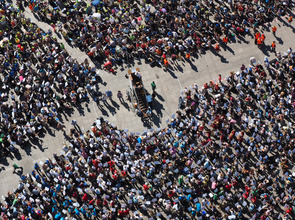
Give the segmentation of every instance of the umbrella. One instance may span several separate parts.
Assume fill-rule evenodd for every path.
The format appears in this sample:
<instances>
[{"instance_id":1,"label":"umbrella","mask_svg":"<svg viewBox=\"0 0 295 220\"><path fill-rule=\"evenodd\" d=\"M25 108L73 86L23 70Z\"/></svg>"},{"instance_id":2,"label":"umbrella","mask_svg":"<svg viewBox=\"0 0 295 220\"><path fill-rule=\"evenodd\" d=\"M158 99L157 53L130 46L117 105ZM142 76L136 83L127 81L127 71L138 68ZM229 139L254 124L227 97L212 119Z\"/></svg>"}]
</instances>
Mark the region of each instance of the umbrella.
<instances>
[{"instance_id":1,"label":"umbrella","mask_svg":"<svg viewBox=\"0 0 295 220\"><path fill-rule=\"evenodd\" d=\"M164 7L163 9L162 7L161 12L166 13L167 11Z\"/></svg>"},{"instance_id":2,"label":"umbrella","mask_svg":"<svg viewBox=\"0 0 295 220\"><path fill-rule=\"evenodd\" d=\"M96 18L101 19L101 14L99 13L94 13L92 16Z\"/></svg>"},{"instance_id":3,"label":"umbrella","mask_svg":"<svg viewBox=\"0 0 295 220\"><path fill-rule=\"evenodd\" d=\"M109 61L105 63L104 66L105 67L109 65L111 65L113 64Z\"/></svg>"},{"instance_id":4,"label":"umbrella","mask_svg":"<svg viewBox=\"0 0 295 220\"><path fill-rule=\"evenodd\" d=\"M116 48L115 49L117 53L121 53L122 51L122 50L120 46L116 46Z\"/></svg>"},{"instance_id":5,"label":"umbrella","mask_svg":"<svg viewBox=\"0 0 295 220\"><path fill-rule=\"evenodd\" d=\"M100 4L100 0L94 0L92 3L92 5L96 6L96 5Z\"/></svg>"},{"instance_id":6,"label":"umbrella","mask_svg":"<svg viewBox=\"0 0 295 220\"><path fill-rule=\"evenodd\" d=\"M235 124L236 124L236 120L232 119L231 118L230 123Z\"/></svg>"}]
</instances>

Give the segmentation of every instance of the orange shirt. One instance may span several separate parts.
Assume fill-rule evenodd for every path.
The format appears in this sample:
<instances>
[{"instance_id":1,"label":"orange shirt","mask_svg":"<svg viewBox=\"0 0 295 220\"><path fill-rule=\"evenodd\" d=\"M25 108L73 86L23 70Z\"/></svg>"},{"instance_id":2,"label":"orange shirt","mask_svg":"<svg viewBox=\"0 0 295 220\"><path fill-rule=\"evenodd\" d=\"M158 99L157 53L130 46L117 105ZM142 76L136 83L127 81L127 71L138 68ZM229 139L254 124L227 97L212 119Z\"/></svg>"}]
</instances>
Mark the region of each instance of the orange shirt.
<instances>
[{"instance_id":1,"label":"orange shirt","mask_svg":"<svg viewBox=\"0 0 295 220\"><path fill-rule=\"evenodd\" d=\"M261 38L259 37L257 40L258 45L260 45L262 42Z\"/></svg>"},{"instance_id":2,"label":"orange shirt","mask_svg":"<svg viewBox=\"0 0 295 220\"><path fill-rule=\"evenodd\" d=\"M168 64L168 63L167 59L164 59L164 65L167 66Z\"/></svg>"},{"instance_id":3,"label":"orange shirt","mask_svg":"<svg viewBox=\"0 0 295 220\"><path fill-rule=\"evenodd\" d=\"M263 34L262 33L261 38L261 39L263 43L265 39L265 35Z\"/></svg>"},{"instance_id":4,"label":"orange shirt","mask_svg":"<svg viewBox=\"0 0 295 220\"><path fill-rule=\"evenodd\" d=\"M272 29L273 32L276 32L277 31L277 27L275 25Z\"/></svg>"},{"instance_id":5,"label":"orange shirt","mask_svg":"<svg viewBox=\"0 0 295 220\"><path fill-rule=\"evenodd\" d=\"M223 40L224 43L228 43L228 38L226 37L224 37Z\"/></svg>"},{"instance_id":6,"label":"orange shirt","mask_svg":"<svg viewBox=\"0 0 295 220\"><path fill-rule=\"evenodd\" d=\"M163 52L159 49L156 49L156 53L159 55L163 54L161 53Z\"/></svg>"},{"instance_id":7,"label":"orange shirt","mask_svg":"<svg viewBox=\"0 0 295 220\"><path fill-rule=\"evenodd\" d=\"M275 42L274 44L273 42L271 45L272 48L275 48L276 46Z\"/></svg>"}]
</instances>

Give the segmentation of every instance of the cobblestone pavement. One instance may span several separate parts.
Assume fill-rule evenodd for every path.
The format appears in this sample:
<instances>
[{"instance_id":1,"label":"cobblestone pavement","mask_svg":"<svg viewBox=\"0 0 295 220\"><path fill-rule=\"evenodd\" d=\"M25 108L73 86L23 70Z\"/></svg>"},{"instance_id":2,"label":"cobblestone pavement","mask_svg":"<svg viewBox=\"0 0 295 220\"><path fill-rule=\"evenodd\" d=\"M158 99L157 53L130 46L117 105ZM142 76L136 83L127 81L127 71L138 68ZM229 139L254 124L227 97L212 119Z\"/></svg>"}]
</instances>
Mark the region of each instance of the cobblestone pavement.
<instances>
[{"instance_id":1,"label":"cobblestone pavement","mask_svg":"<svg viewBox=\"0 0 295 220\"><path fill-rule=\"evenodd\" d=\"M158 95L155 100L155 106L150 123L144 124L138 116L133 111L131 105L127 101L123 104L115 97L113 102L107 107L99 108L92 100L88 103L82 105L82 108L76 109L72 115L63 115L63 120L66 126L66 131L68 134L71 127L70 120L75 119L82 129L87 130L98 116L102 116L109 121L116 125L121 129L127 129L131 132L141 132L148 128L157 128L166 126L166 122L178 108L178 99L182 89L196 83L200 86L211 80L217 80L220 73L224 79L228 75L230 71L237 71L242 64L248 65L250 57L254 57L262 62L265 56L273 58L275 54L270 52L270 43L275 40L277 44L277 51L286 51L290 46L294 46L294 40L293 40L295 29L293 26L286 26L286 18L282 18L281 21L275 20L274 22L278 28L277 37L275 37L269 32L265 32L266 38L266 46L264 50L258 49L254 42L253 36L248 36L244 39L237 39L237 43L231 43L226 51L222 50L218 56L208 51L206 54L200 54L196 57L192 57L191 62L184 62L178 61L178 65L174 65L168 71L157 67L151 68L149 64L137 61L129 66L125 65L118 69L116 76L100 69L100 75L104 82L98 86L100 91L104 92L109 89L113 92L114 96L118 90L125 92L130 84L130 81L125 76L129 69L138 67L141 71L145 88L151 92L151 82L155 80ZM0 165L0 194L3 195L17 186L19 177L15 174L12 174L13 169L11 164L16 163L23 168L24 173L31 172L34 162L43 161L54 153L60 153L62 144L65 140L62 132L52 130L52 132L46 134L44 138L39 142L24 150L20 149L20 157L12 159L10 158L5 159L1 158ZM63 38L56 35L57 39L64 44L70 55L80 61L84 61L87 57L85 53L69 46ZM26 10L26 17L30 18L40 27L45 30L52 28L47 24L37 21L33 14ZM267 24L263 31L269 31L272 24Z\"/></svg>"}]
</instances>

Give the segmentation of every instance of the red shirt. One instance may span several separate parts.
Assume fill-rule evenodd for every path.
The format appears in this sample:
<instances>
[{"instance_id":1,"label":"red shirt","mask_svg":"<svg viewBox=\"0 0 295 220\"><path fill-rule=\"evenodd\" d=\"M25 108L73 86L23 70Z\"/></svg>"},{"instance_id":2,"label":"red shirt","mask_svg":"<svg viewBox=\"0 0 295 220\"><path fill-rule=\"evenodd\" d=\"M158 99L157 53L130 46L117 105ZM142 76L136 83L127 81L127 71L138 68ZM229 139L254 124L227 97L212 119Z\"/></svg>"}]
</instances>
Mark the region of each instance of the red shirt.
<instances>
[{"instance_id":1,"label":"red shirt","mask_svg":"<svg viewBox=\"0 0 295 220\"><path fill-rule=\"evenodd\" d=\"M226 189L229 190L230 190L232 186L233 185L229 184L227 186L226 184Z\"/></svg>"},{"instance_id":2,"label":"red shirt","mask_svg":"<svg viewBox=\"0 0 295 220\"><path fill-rule=\"evenodd\" d=\"M147 185L143 185L144 190L148 190L148 186Z\"/></svg>"},{"instance_id":3,"label":"red shirt","mask_svg":"<svg viewBox=\"0 0 295 220\"><path fill-rule=\"evenodd\" d=\"M124 215L129 215L129 209L123 211Z\"/></svg>"},{"instance_id":4,"label":"red shirt","mask_svg":"<svg viewBox=\"0 0 295 220\"><path fill-rule=\"evenodd\" d=\"M88 200L88 198L87 194L84 194L83 198L82 196L82 201L84 201L84 202Z\"/></svg>"},{"instance_id":5,"label":"red shirt","mask_svg":"<svg viewBox=\"0 0 295 220\"><path fill-rule=\"evenodd\" d=\"M95 167L97 168L98 167L98 163L97 160L94 159L92 162Z\"/></svg>"}]
</instances>

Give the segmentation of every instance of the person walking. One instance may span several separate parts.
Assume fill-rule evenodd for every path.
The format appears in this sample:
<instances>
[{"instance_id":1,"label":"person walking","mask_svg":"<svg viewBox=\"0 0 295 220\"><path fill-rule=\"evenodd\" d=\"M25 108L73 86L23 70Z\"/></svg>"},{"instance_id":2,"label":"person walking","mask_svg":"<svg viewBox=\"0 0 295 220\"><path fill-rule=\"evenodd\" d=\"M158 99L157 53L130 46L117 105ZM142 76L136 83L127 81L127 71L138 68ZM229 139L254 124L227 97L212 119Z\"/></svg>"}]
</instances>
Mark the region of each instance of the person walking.
<instances>
[{"instance_id":1,"label":"person walking","mask_svg":"<svg viewBox=\"0 0 295 220\"><path fill-rule=\"evenodd\" d=\"M118 91L117 93L117 97L120 101L122 104L124 102L123 95L121 91Z\"/></svg>"},{"instance_id":2,"label":"person walking","mask_svg":"<svg viewBox=\"0 0 295 220\"><path fill-rule=\"evenodd\" d=\"M101 99L105 106L109 105L108 104L107 100L108 98L107 94L105 93L103 94Z\"/></svg>"},{"instance_id":3,"label":"person walking","mask_svg":"<svg viewBox=\"0 0 295 220\"><path fill-rule=\"evenodd\" d=\"M13 173L16 173L16 170L19 169L20 169L22 172L23 168L19 166L15 163L13 163L13 170L14 168Z\"/></svg>"},{"instance_id":4,"label":"person walking","mask_svg":"<svg viewBox=\"0 0 295 220\"><path fill-rule=\"evenodd\" d=\"M153 92L155 92L156 86L155 82L153 81L151 84L151 85Z\"/></svg>"},{"instance_id":5,"label":"person walking","mask_svg":"<svg viewBox=\"0 0 295 220\"><path fill-rule=\"evenodd\" d=\"M112 94L111 90L107 90L106 92L107 98L111 100L112 102Z\"/></svg>"}]
</instances>

